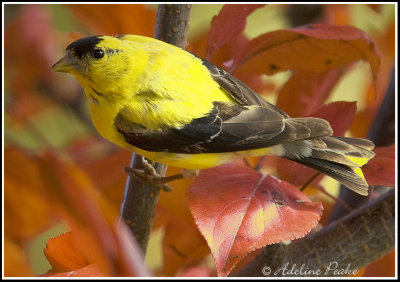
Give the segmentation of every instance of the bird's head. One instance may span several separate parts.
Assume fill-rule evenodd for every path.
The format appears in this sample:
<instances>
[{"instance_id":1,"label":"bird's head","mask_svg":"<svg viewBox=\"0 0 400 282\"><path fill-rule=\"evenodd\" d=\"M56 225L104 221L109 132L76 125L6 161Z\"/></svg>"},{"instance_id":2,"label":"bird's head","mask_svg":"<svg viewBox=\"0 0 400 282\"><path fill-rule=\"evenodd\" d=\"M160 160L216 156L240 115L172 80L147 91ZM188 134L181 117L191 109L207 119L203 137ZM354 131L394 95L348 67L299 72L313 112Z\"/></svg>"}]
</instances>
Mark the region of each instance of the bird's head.
<instances>
[{"instance_id":1,"label":"bird's head","mask_svg":"<svg viewBox=\"0 0 400 282\"><path fill-rule=\"evenodd\" d=\"M63 72L73 74L84 88L92 87L99 91L106 92L113 92L118 91L117 86L131 82L134 82L134 78L140 71L142 65L146 63L146 58L143 58L140 48L135 47L132 43L117 37L103 36L90 36L78 40L67 46L65 56L52 66L53 71Z\"/></svg>"}]
</instances>

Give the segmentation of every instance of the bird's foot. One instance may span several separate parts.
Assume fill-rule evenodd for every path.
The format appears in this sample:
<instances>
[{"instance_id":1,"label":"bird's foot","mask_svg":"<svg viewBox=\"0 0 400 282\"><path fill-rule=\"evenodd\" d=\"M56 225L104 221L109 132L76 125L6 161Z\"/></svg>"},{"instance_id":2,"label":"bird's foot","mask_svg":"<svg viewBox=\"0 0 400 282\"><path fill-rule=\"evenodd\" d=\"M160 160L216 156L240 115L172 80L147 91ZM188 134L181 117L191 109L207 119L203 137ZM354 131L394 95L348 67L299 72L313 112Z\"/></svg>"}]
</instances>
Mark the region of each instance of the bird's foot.
<instances>
[{"instance_id":1,"label":"bird's foot","mask_svg":"<svg viewBox=\"0 0 400 282\"><path fill-rule=\"evenodd\" d=\"M159 175L151 164L147 160L143 158L143 162L142 162L144 169L137 169L129 167L125 167L126 173L132 177L140 181L149 185L157 187L161 189L166 192L170 192L174 189L169 185L167 183L171 181L188 178L194 178L198 175L199 171L197 170L192 170L182 169L182 172L180 173L165 177Z\"/></svg>"},{"instance_id":2,"label":"bird's foot","mask_svg":"<svg viewBox=\"0 0 400 282\"><path fill-rule=\"evenodd\" d=\"M166 192L170 192L173 190L171 186L167 184L166 183L166 177L163 177L158 174L152 166L149 170L145 165L145 169L137 169L129 167L125 167L125 171L128 175L141 182L150 186L159 187L157 188L161 189Z\"/></svg>"},{"instance_id":3,"label":"bird's foot","mask_svg":"<svg viewBox=\"0 0 400 282\"><path fill-rule=\"evenodd\" d=\"M170 176L164 177L159 175L153 166L144 158L142 158L143 169L138 169L130 167L125 167L125 172L130 176L140 181L149 185L157 187L161 189L166 192L170 192L174 189L169 185L167 184L168 182L181 179L194 178L198 176L200 170L192 170L184 169L179 173Z\"/></svg>"}]
</instances>

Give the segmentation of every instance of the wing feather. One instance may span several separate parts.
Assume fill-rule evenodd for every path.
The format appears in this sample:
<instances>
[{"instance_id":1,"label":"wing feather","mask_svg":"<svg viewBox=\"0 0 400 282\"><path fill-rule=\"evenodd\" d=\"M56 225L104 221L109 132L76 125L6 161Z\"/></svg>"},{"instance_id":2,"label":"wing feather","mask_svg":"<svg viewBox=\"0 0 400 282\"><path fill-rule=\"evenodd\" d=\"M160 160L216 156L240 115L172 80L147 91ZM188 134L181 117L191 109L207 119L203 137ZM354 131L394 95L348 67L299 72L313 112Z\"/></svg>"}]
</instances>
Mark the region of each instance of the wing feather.
<instances>
[{"instance_id":1,"label":"wing feather","mask_svg":"<svg viewBox=\"0 0 400 282\"><path fill-rule=\"evenodd\" d=\"M166 127L158 131L145 129L140 125L134 124L125 118L122 111L117 116L114 122L116 128L124 137L126 142L143 150L163 152L192 154L203 153L231 152L263 148L285 142L304 139L314 136L327 136L331 131L328 123L320 119L288 119L272 109L258 106L244 106L234 103L214 102L214 106L208 115L194 120L190 123L180 128Z\"/></svg>"},{"instance_id":2,"label":"wing feather","mask_svg":"<svg viewBox=\"0 0 400 282\"><path fill-rule=\"evenodd\" d=\"M200 58L213 78L225 92L231 96L237 103L231 102L213 102L214 106L207 115L193 120L180 128L166 127L156 131L146 128L142 125L131 122L124 114L129 111L122 109L115 119L114 124L116 130L122 134L126 142L144 150L156 152L184 153L188 154L232 152L264 148L286 142L317 137L329 136L333 133L330 124L324 120L316 118L292 118L275 106L269 103L255 93L243 83L228 73Z\"/></svg>"},{"instance_id":3,"label":"wing feather","mask_svg":"<svg viewBox=\"0 0 400 282\"><path fill-rule=\"evenodd\" d=\"M271 104L265 100L256 93L245 84L227 72L219 68L213 64L199 57L196 57L201 60L204 66L206 66L211 76L219 85L224 91L237 101L240 105L255 105L270 109L277 112L288 119L288 115L277 107Z\"/></svg>"}]
</instances>

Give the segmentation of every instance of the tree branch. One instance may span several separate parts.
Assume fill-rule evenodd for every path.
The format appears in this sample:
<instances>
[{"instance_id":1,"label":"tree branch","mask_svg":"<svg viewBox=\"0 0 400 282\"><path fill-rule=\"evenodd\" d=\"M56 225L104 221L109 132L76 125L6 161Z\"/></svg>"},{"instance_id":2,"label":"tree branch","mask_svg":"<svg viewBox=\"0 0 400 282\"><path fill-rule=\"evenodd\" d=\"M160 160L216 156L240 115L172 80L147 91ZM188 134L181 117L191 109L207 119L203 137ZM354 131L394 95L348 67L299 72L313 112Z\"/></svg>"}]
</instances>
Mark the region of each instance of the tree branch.
<instances>
[{"instance_id":1,"label":"tree branch","mask_svg":"<svg viewBox=\"0 0 400 282\"><path fill-rule=\"evenodd\" d=\"M290 245L278 244L269 246L265 248L262 254L234 275L239 276L267 276L268 270L270 270L269 276L279 277L284 276L349 276L349 272L335 273L331 271L326 272L328 268L337 266L336 270L347 268L350 271L356 271L389 253L395 246L395 194L392 190L356 210L318 232L301 239L294 241ZM297 269L299 273L289 273L291 269Z\"/></svg>"},{"instance_id":2,"label":"tree branch","mask_svg":"<svg viewBox=\"0 0 400 282\"><path fill-rule=\"evenodd\" d=\"M164 4L159 6L157 16L155 33L154 37L167 43L172 44L181 48L184 48L186 44L187 31L188 29L190 16L191 6L190 4Z\"/></svg>"},{"instance_id":3,"label":"tree branch","mask_svg":"<svg viewBox=\"0 0 400 282\"><path fill-rule=\"evenodd\" d=\"M131 177L128 177L125 189L124 198L121 209L121 217L129 227L145 254L148 243L156 206L158 202L160 190L158 187L154 187L136 180ZM190 14L191 5L183 4L176 5L168 4L160 4L158 8L155 32L155 38L162 40L180 47L184 47ZM142 169L142 157L133 153L131 165L134 168ZM158 174L164 176L168 166L158 163L154 163L153 166Z\"/></svg>"}]
</instances>

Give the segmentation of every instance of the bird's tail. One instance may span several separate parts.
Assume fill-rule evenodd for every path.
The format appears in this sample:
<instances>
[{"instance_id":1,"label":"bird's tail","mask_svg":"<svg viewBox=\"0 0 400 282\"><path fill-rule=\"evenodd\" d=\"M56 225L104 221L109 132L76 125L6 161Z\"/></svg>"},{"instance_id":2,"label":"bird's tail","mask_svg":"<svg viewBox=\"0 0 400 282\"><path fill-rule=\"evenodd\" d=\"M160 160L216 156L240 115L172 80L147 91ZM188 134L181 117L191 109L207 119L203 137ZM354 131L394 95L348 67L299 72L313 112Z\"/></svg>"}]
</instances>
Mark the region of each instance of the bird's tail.
<instances>
[{"instance_id":1,"label":"bird's tail","mask_svg":"<svg viewBox=\"0 0 400 282\"><path fill-rule=\"evenodd\" d=\"M375 155L373 151L374 145L371 141L364 139L340 137L323 137L321 138L295 141L284 146L286 153L284 157L292 160L317 170L335 179L352 190L362 195L368 195L368 185L363 174L360 167L366 164ZM303 152L299 154L292 154L289 152ZM295 146L298 148L291 148Z\"/></svg>"}]
</instances>

